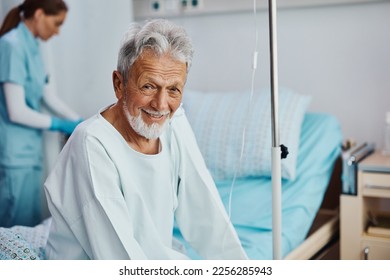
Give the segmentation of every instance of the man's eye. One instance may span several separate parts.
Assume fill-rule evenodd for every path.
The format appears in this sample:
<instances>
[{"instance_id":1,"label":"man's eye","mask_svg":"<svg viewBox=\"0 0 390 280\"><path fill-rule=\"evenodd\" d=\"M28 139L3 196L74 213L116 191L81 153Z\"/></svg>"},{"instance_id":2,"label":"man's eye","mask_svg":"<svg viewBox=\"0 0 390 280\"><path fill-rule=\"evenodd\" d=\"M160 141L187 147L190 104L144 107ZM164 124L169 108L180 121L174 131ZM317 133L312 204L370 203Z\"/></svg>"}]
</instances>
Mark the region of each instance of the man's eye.
<instances>
[{"instance_id":1,"label":"man's eye","mask_svg":"<svg viewBox=\"0 0 390 280\"><path fill-rule=\"evenodd\" d=\"M175 88L171 88L170 90L172 93L176 93L176 94L180 93L180 90L179 89L174 87Z\"/></svg>"}]
</instances>

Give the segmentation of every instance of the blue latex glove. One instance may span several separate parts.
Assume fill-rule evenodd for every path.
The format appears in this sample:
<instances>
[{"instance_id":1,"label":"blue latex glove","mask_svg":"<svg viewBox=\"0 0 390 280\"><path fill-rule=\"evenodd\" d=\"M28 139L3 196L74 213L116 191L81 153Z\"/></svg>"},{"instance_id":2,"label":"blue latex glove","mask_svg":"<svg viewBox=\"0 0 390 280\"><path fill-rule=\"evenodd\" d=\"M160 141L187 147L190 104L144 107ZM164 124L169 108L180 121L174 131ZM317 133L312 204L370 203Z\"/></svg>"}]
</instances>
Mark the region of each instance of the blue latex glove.
<instances>
[{"instance_id":1,"label":"blue latex glove","mask_svg":"<svg viewBox=\"0 0 390 280\"><path fill-rule=\"evenodd\" d=\"M83 121L83 119L80 119L76 121L74 121L52 117L51 120L51 125L49 129L50 130L55 131L59 131L69 135L71 134L79 123Z\"/></svg>"}]
</instances>

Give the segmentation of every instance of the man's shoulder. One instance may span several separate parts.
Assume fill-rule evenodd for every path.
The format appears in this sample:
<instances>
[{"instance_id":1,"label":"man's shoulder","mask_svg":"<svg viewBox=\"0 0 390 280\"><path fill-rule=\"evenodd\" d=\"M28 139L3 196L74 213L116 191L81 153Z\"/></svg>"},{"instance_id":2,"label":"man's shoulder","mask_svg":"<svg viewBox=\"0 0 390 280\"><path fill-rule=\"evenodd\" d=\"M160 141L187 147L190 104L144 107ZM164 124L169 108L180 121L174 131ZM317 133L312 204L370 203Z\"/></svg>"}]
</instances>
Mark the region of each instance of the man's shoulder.
<instances>
[{"instance_id":1,"label":"man's shoulder","mask_svg":"<svg viewBox=\"0 0 390 280\"><path fill-rule=\"evenodd\" d=\"M77 126L70 139L69 139L73 146L77 146L79 151L81 149L83 150L98 146L102 147L108 150L114 148L119 148L123 144L120 138L119 134L113 126L98 113L83 122Z\"/></svg>"},{"instance_id":2,"label":"man's shoulder","mask_svg":"<svg viewBox=\"0 0 390 280\"><path fill-rule=\"evenodd\" d=\"M81 149L85 147L85 143L90 139L98 139L103 133L100 131L104 130L100 121L97 115L94 115L81 123L76 127L68 141L72 146L72 150L76 148Z\"/></svg>"},{"instance_id":3,"label":"man's shoulder","mask_svg":"<svg viewBox=\"0 0 390 280\"><path fill-rule=\"evenodd\" d=\"M73 138L83 138L89 135L92 135L96 133L99 129L99 124L98 126L99 120L97 116L98 115L93 115L93 116L87 119L78 125L74 131L72 135Z\"/></svg>"}]
</instances>

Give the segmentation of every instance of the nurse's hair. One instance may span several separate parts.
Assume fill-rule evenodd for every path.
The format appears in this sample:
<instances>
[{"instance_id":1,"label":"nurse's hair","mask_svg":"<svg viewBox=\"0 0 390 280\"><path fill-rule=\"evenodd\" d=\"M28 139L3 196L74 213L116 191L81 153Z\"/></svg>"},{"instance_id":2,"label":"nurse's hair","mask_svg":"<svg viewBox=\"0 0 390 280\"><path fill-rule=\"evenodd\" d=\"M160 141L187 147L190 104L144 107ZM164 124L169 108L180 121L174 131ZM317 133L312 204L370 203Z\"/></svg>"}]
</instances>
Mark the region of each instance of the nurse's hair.
<instances>
[{"instance_id":1,"label":"nurse's hair","mask_svg":"<svg viewBox=\"0 0 390 280\"><path fill-rule=\"evenodd\" d=\"M158 57L168 53L171 56L181 62L186 63L188 72L191 66L193 54L193 49L191 40L187 34L183 27L178 26L167 20L162 19L147 20L143 26L142 26L137 23L132 23L122 40L118 56L117 69L124 79L124 83L128 81L128 76L134 63L145 50L152 50Z\"/></svg>"},{"instance_id":2,"label":"nurse's hair","mask_svg":"<svg viewBox=\"0 0 390 280\"><path fill-rule=\"evenodd\" d=\"M68 11L68 8L66 4L63 0L25 0L23 3L15 7L8 12L0 29L0 37L17 26L23 19L28 19L32 17L37 9L42 9L46 15L57 15L63 11Z\"/></svg>"}]
</instances>

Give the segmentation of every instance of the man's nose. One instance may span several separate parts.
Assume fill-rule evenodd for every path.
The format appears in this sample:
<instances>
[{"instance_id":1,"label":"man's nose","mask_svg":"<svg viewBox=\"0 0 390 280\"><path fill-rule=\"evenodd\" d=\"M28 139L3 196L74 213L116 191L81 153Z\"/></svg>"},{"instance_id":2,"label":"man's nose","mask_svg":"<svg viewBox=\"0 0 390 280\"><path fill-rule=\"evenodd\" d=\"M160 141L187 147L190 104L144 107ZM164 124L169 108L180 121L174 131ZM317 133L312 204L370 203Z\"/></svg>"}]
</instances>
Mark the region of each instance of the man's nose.
<instances>
[{"instance_id":1,"label":"man's nose","mask_svg":"<svg viewBox=\"0 0 390 280\"><path fill-rule=\"evenodd\" d=\"M159 90L159 91L154 97L151 104L153 108L159 111L163 111L168 109L169 108L168 103L168 94L167 90L161 89L163 90Z\"/></svg>"}]
</instances>

